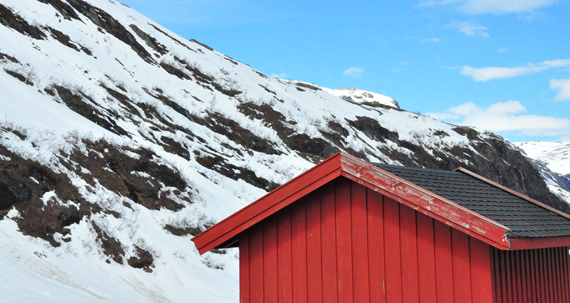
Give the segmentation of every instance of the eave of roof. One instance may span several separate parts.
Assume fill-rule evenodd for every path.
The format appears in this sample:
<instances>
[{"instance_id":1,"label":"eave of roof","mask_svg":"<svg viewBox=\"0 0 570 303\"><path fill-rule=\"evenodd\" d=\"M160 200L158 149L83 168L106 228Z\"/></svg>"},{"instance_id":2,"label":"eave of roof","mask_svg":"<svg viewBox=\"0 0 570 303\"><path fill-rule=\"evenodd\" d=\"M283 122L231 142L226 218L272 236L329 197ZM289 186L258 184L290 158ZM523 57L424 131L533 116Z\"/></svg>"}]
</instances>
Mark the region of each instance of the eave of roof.
<instances>
[{"instance_id":1,"label":"eave of roof","mask_svg":"<svg viewBox=\"0 0 570 303\"><path fill-rule=\"evenodd\" d=\"M552 247L552 243L570 243L570 238L563 238L537 242L532 239L515 241L517 247L512 247L508 234L510 228L499 223L410 182L362 160L344 153L337 153L314 167L252 203L198 235L192 239L201 255L214 248L227 247L237 241L237 236L245 230L334 179L342 176L382 194L493 246L502 250L546 247ZM462 172L467 173L475 177L486 179L462 168ZM490 180L496 186L500 186ZM532 203L542 203L536 201Z\"/></svg>"}]
</instances>

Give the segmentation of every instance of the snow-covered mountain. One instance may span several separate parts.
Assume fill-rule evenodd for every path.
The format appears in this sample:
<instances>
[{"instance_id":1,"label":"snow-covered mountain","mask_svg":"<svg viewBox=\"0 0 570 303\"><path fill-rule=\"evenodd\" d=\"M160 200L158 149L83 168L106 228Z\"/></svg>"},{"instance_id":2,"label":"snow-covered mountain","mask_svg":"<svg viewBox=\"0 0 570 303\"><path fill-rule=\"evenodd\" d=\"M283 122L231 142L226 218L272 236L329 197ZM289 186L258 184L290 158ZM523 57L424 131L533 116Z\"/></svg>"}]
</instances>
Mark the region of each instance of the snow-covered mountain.
<instances>
[{"instance_id":1,"label":"snow-covered mountain","mask_svg":"<svg viewBox=\"0 0 570 303\"><path fill-rule=\"evenodd\" d=\"M341 149L367 161L445 169L462 166L568 212L570 208L548 190L540 175L513 144L496 135L445 123L400 109L393 99L358 90L330 90L306 83L270 77L197 41L182 38L131 9L113 0L2 0L0 10L0 302L238 302L238 256L235 250L219 250L200 257L191 241L191 237Z\"/></svg>"},{"instance_id":2,"label":"snow-covered mountain","mask_svg":"<svg viewBox=\"0 0 570 303\"><path fill-rule=\"evenodd\" d=\"M531 142L517 142L513 144L520 147L531 160L536 169L541 173L551 191L570 203L570 142L544 142L535 141Z\"/></svg>"},{"instance_id":3,"label":"snow-covered mountain","mask_svg":"<svg viewBox=\"0 0 570 303\"><path fill-rule=\"evenodd\" d=\"M400 108L398 102L392 98L384 95L373 92L355 88L346 88L334 89L322 88L327 92L333 95L337 96L346 101L353 102L365 105L372 106L380 107L385 106L396 108Z\"/></svg>"},{"instance_id":4,"label":"snow-covered mountain","mask_svg":"<svg viewBox=\"0 0 570 303\"><path fill-rule=\"evenodd\" d=\"M530 142L515 142L514 144L524 150L524 151L530 158L544 162L550 170L559 174L566 176L566 175L570 176L570 142L547 142L534 141Z\"/></svg>"}]
</instances>

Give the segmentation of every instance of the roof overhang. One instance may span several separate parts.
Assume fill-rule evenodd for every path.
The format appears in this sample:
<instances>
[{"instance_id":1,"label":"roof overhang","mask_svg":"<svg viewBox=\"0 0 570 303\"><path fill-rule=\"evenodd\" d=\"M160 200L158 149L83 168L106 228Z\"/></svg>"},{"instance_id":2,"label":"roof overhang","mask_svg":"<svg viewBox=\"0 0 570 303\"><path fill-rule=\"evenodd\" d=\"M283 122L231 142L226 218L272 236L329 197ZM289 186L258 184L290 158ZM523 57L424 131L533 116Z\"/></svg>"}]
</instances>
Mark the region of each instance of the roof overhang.
<instances>
[{"instance_id":1,"label":"roof overhang","mask_svg":"<svg viewBox=\"0 0 570 303\"><path fill-rule=\"evenodd\" d=\"M371 164L345 153L337 153L324 161L247 206L196 236L192 239L201 255L214 248L223 248L235 245L240 233L338 177L342 176L384 195L480 240L501 250L520 249L515 247L533 246L528 241L516 239L509 240L507 234L510 228L448 200ZM567 240L557 240L557 242L570 244L570 238L563 238ZM537 241L540 245L549 245L540 247L554 247L546 242Z\"/></svg>"},{"instance_id":2,"label":"roof overhang","mask_svg":"<svg viewBox=\"0 0 570 303\"><path fill-rule=\"evenodd\" d=\"M548 237L546 238L528 238L522 239L514 238L509 240L510 244L509 250L516 250L537 249L551 247L555 247L570 246L570 237Z\"/></svg>"}]
</instances>

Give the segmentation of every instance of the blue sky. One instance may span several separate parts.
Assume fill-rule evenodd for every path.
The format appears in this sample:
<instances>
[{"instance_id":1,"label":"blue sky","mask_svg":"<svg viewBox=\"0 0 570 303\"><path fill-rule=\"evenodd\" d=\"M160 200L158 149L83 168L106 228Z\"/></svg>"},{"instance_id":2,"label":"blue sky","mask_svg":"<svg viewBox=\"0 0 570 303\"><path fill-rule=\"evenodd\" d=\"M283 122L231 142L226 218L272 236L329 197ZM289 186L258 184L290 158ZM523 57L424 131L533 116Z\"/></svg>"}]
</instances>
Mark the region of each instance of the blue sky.
<instances>
[{"instance_id":1,"label":"blue sky","mask_svg":"<svg viewBox=\"0 0 570 303\"><path fill-rule=\"evenodd\" d=\"M570 2L561 0L421 0L397 1L259 1L199 0L193 1L171 0L122 0L121 2L140 12L187 39L194 38L233 58L250 65L268 75L304 81L331 88L356 87L387 95L397 99L403 109L429 114L447 122L471 125L492 130L513 141L570 141Z\"/></svg>"}]
</instances>

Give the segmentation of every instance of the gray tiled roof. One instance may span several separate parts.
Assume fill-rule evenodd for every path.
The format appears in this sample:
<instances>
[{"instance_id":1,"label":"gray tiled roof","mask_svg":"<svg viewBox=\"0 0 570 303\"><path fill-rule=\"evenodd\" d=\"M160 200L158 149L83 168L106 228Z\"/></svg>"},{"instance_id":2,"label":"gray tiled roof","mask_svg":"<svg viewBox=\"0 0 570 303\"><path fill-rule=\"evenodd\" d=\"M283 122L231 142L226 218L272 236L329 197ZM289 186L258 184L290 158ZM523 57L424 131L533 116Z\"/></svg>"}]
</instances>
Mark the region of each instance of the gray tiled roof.
<instances>
[{"instance_id":1,"label":"gray tiled roof","mask_svg":"<svg viewBox=\"0 0 570 303\"><path fill-rule=\"evenodd\" d=\"M381 164L373 164L380 168L436 194L482 215L512 229L508 236L512 238L534 238L570 236L570 220L556 213L535 204L490 184L461 172L406 167Z\"/></svg>"}]
</instances>

